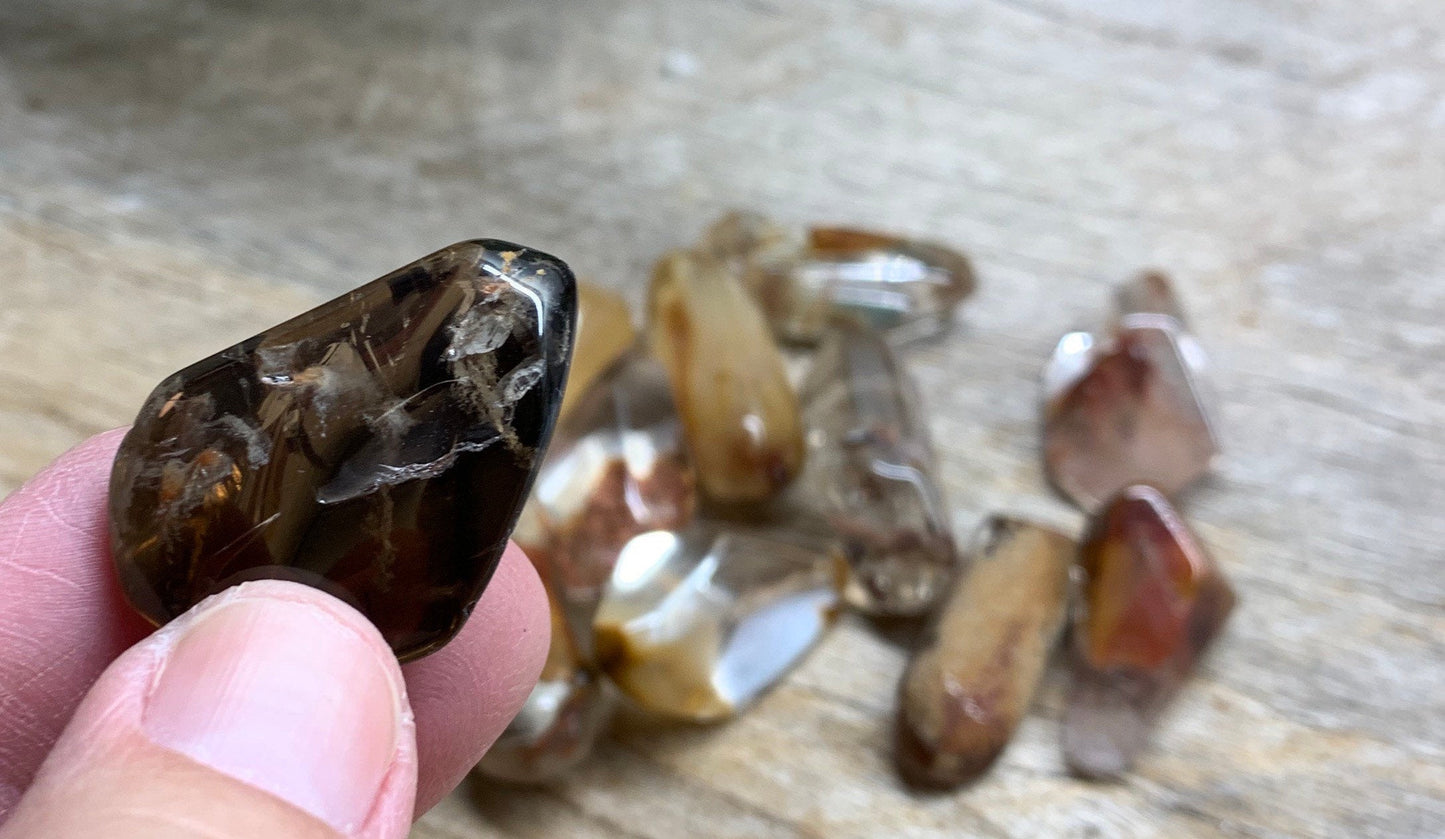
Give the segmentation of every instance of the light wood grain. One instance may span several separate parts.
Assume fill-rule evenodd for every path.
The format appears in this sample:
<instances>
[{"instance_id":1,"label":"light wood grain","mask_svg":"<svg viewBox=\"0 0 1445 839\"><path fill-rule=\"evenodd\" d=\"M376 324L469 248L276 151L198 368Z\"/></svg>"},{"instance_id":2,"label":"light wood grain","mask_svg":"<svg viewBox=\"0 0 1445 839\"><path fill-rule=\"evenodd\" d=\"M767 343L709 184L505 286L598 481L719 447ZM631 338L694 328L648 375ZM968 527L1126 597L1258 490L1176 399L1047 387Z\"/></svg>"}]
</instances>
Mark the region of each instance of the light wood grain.
<instances>
[{"instance_id":1,"label":"light wood grain","mask_svg":"<svg viewBox=\"0 0 1445 839\"><path fill-rule=\"evenodd\" d=\"M796 675L744 719L716 729L658 731L629 722L576 777L547 791L461 791L420 822L417 837L702 836L1445 836L1445 140L1445 14L1434 0L1345 1L874 0L712 3L611 0L347 4L124 2L18 0L0 7L0 493L86 434L127 420L160 376L306 306L453 240L485 233L550 249L637 302L650 260L732 205L784 217L879 226L956 243L976 256L982 284L955 336L908 356L927 396L956 527L964 532L991 510L1023 511L1072 527L1078 519L1046 491L1038 463L1036 371L1059 333L1103 320L1110 282L1148 263L1171 269L1214 365L1227 448L1214 477L1187 499L1187 512L1238 586L1243 604L1199 681L1184 694L1137 774L1120 786L1071 781L1057 756L1055 678L994 773L962 794L917 799L900 789L888 761L890 713L902 652L862 622L846 621Z\"/></svg>"}]
</instances>

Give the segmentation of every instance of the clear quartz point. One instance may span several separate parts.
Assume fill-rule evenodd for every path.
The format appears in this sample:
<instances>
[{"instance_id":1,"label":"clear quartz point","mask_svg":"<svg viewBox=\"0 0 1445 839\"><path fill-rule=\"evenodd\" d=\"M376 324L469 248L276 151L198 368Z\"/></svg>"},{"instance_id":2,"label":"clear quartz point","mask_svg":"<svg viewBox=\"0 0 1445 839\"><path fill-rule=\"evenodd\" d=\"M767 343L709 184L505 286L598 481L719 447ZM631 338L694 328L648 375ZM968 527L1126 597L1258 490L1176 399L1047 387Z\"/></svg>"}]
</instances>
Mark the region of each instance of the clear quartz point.
<instances>
[{"instance_id":1,"label":"clear quartz point","mask_svg":"<svg viewBox=\"0 0 1445 839\"><path fill-rule=\"evenodd\" d=\"M812 345L822 338L832 313L843 310L888 333L890 341L903 342L935 335L949 327L957 304L972 293L976 284L972 267L965 255L941 245L869 231L838 227L789 228L752 213L731 213L714 224L704 236L704 246L730 259L762 307L775 334L782 340Z\"/></svg>"},{"instance_id":2,"label":"clear quartz point","mask_svg":"<svg viewBox=\"0 0 1445 839\"><path fill-rule=\"evenodd\" d=\"M804 421L808 431L808 463L799 496L818 509L838 538L851 569L847 595L850 604L872 614L906 616L924 613L936 602L955 572L956 549L943 499L934 474L934 455L914 384L880 332L848 318L834 318L801 391Z\"/></svg>"},{"instance_id":3,"label":"clear quartz point","mask_svg":"<svg viewBox=\"0 0 1445 839\"><path fill-rule=\"evenodd\" d=\"M625 695L647 710L700 722L734 717L775 684L814 646L837 616L846 569L838 554L796 541L784 532L699 522L681 531L653 531L636 536L624 547L594 621L598 664Z\"/></svg>"}]
</instances>

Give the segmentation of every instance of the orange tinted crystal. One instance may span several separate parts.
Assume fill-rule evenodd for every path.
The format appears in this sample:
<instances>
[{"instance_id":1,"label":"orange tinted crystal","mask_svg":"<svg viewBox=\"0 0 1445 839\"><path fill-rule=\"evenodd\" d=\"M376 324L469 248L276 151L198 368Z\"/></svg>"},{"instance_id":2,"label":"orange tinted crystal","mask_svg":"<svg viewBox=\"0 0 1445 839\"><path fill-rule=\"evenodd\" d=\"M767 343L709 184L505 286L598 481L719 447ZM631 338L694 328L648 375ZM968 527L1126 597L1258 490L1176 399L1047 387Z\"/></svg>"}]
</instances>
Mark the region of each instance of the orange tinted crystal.
<instances>
[{"instance_id":1,"label":"orange tinted crystal","mask_svg":"<svg viewBox=\"0 0 1445 839\"><path fill-rule=\"evenodd\" d=\"M1098 518L1081 549L1079 563L1085 573L1084 598L1087 614L1084 630L1085 653L1096 668L1131 667L1148 670L1162 665L1188 643L1189 622L1201 585L1217 577L1204 554L1165 497L1154 488L1137 484L1121 493Z\"/></svg>"}]
</instances>

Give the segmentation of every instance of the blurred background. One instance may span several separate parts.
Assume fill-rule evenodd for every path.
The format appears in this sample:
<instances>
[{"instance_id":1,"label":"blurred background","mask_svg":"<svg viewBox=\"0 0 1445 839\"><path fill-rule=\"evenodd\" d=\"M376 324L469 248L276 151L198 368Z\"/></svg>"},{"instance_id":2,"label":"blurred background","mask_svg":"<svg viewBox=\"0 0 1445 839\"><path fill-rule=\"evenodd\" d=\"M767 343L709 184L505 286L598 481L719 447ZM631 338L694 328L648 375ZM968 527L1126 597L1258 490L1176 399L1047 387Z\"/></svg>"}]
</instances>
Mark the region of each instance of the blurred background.
<instances>
[{"instance_id":1,"label":"blurred background","mask_svg":"<svg viewBox=\"0 0 1445 839\"><path fill-rule=\"evenodd\" d=\"M1050 684L996 771L962 794L917 798L901 789L887 758L901 651L864 622L846 620L795 675L744 718L720 728L622 729L571 779L535 792L465 787L419 824L416 836L1428 836L1445 829L1445 284L1445 10L1434 0L1375 2L984 0L431 2L168 2L164 0L11 0L0 7L0 495L85 435L127 422L162 375L456 239L494 235L559 254L580 273L640 303L651 262L729 208L753 209L792 223L845 223L939 240L973 256L981 284L949 338L910 353L940 449L940 474L960 535L997 509L1068 522L1071 512L1047 490L1038 459L1038 370L1061 333L1101 322L1113 283L1148 265L1169 270L1213 364L1226 454L1189 507L1195 527L1238 585L1242 608L1136 774L1120 785L1069 780L1057 755L1058 684Z\"/></svg>"}]
</instances>

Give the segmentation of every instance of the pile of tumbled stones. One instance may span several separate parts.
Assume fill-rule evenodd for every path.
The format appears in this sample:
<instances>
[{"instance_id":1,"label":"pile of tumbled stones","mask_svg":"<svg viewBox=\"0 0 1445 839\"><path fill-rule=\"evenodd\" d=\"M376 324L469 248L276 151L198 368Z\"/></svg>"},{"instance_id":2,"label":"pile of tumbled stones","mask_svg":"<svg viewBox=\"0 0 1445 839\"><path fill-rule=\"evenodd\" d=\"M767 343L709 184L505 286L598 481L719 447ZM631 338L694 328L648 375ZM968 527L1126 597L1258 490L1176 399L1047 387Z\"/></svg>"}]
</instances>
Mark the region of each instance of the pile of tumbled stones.
<instances>
[{"instance_id":1,"label":"pile of tumbled stones","mask_svg":"<svg viewBox=\"0 0 1445 839\"><path fill-rule=\"evenodd\" d=\"M1057 489L1093 516L1081 542L1039 524L998 515L987 520L967 552L956 550L917 393L897 354L908 344L940 334L975 283L968 259L945 247L850 229L783 227L757 215L734 213L716 222L696 246L664 254L655 267L640 337L624 301L600 287L582 285L574 362L556 433L514 534L548 587L553 613L552 646L539 685L477 770L486 777L529 784L553 779L585 759L621 701L662 717L708 723L734 717L785 676L821 638L845 606L868 615L917 620L923 631L900 688L897 761L904 778L920 787L949 788L978 776L1003 752L1068 624L1072 674L1062 736L1067 764L1085 777L1110 777L1129 769L1155 719L1219 630L1234 601L1231 589L1167 500L1206 471L1216 440L1199 388L1203 355L1186 329L1166 278L1149 272L1120 287L1118 314L1105 336L1065 335L1044 373L1044 445L1046 470Z\"/></svg>"}]
</instances>

